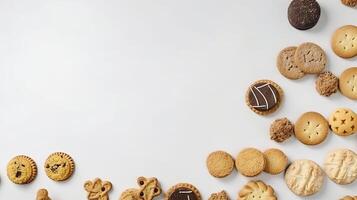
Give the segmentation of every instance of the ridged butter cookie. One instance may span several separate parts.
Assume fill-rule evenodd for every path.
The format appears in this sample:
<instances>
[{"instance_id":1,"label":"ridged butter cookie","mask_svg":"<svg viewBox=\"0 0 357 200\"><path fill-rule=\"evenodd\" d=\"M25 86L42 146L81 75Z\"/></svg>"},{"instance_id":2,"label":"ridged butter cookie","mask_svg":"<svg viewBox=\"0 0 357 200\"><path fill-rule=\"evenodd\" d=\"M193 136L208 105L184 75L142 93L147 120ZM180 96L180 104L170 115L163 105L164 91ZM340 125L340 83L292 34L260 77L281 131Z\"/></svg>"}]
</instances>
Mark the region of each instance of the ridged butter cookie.
<instances>
[{"instance_id":1,"label":"ridged butter cookie","mask_svg":"<svg viewBox=\"0 0 357 200\"><path fill-rule=\"evenodd\" d=\"M306 42L299 45L294 56L295 64L299 66L299 67L304 73L315 74L321 73L325 68L327 63L327 60L326 55L324 51L321 47L316 44L310 42Z\"/></svg>"},{"instance_id":2,"label":"ridged butter cookie","mask_svg":"<svg viewBox=\"0 0 357 200\"><path fill-rule=\"evenodd\" d=\"M339 81L339 87L342 94L347 97L354 100L357 100L357 67L353 67L346 69L341 75Z\"/></svg>"},{"instance_id":3,"label":"ridged butter cookie","mask_svg":"<svg viewBox=\"0 0 357 200\"><path fill-rule=\"evenodd\" d=\"M280 52L277 58L277 67L280 73L285 77L293 80L302 78L305 75L303 71L295 64L294 57L297 47L287 47L280 51Z\"/></svg>"},{"instance_id":4,"label":"ridged butter cookie","mask_svg":"<svg viewBox=\"0 0 357 200\"><path fill-rule=\"evenodd\" d=\"M347 136L352 134L356 132L357 130L357 114L350 109L344 108L340 108L336 110L329 116L329 125L331 130L336 134L342 136Z\"/></svg>"},{"instance_id":5,"label":"ridged butter cookie","mask_svg":"<svg viewBox=\"0 0 357 200\"><path fill-rule=\"evenodd\" d=\"M212 152L208 157L206 161L206 165L210 174L215 177L220 178L226 177L226 176L230 175L234 168L234 161L231 155L223 151L214 151L216 152Z\"/></svg>"},{"instance_id":6,"label":"ridged butter cookie","mask_svg":"<svg viewBox=\"0 0 357 200\"><path fill-rule=\"evenodd\" d=\"M266 115L272 113L278 109L281 103L283 96L283 91L280 86L272 81L268 80L259 80L252 84L249 88L246 93L246 102L250 109L254 111L256 113L262 115Z\"/></svg>"},{"instance_id":7,"label":"ridged butter cookie","mask_svg":"<svg viewBox=\"0 0 357 200\"><path fill-rule=\"evenodd\" d=\"M186 183L180 183L170 188L167 193L165 197L165 200L189 200L187 199L194 200L201 200L201 196L200 193L197 188L190 184Z\"/></svg>"},{"instance_id":8,"label":"ridged butter cookie","mask_svg":"<svg viewBox=\"0 0 357 200\"><path fill-rule=\"evenodd\" d=\"M257 176L258 175L265 169L266 161L263 153L260 151L254 148L246 148L239 152L239 153L236 158L235 162L237 170L243 175L249 177Z\"/></svg>"},{"instance_id":9,"label":"ridged butter cookie","mask_svg":"<svg viewBox=\"0 0 357 200\"><path fill-rule=\"evenodd\" d=\"M294 193L299 196L307 196L312 195L320 191L323 185L324 174L319 165L312 161L308 160L297 160L292 162L286 171L285 176L285 181L289 189Z\"/></svg>"},{"instance_id":10,"label":"ridged butter cookie","mask_svg":"<svg viewBox=\"0 0 357 200\"><path fill-rule=\"evenodd\" d=\"M16 184L26 184L30 183L34 180L37 175L37 166L34 160L31 158L27 156L23 155L20 155L15 157L10 160L7 166L7 175L10 181L11 181Z\"/></svg>"},{"instance_id":11,"label":"ridged butter cookie","mask_svg":"<svg viewBox=\"0 0 357 200\"><path fill-rule=\"evenodd\" d=\"M264 171L271 174L275 175L280 173L284 171L286 168L288 164L288 159L287 157L281 150L272 148L273 149L269 149L264 152L264 155L266 159L266 165Z\"/></svg>"},{"instance_id":12,"label":"ridged butter cookie","mask_svg":"<svg viewBox=\"0 0 357 200\"><path fill-rule=\"evenodd\" d=\"M270 185L266 185L263 181L250 181L240 190L238 196L238 200L276 200L277 198L275 194L274 190Z\"/></svg>"},{"instance_id":13,"label":"ridged butter cookie","mask_svg":"<svg viewBox=\"0 0 357 200\"><path fill-rule=\"evenodd\" d=\"M49 178L55 181L62 181L66 180L71 177L75 169L75 165L74 161L71 156L65 153L61 152L55 152L49 156L45 162L45 167L44 165L45 171L46 173Z\"/></svg>"},{"instance_id":14,"label":"ridged butter cookie","mask_svg":"<svg viewBox=\"0 0 357 200\"><path fill-rule=\"evenodd\" d=\"M332 48L336 55L337 55L343 58L351 58L357 55L357 26L350 25L346 25L346 26L341 27L335 31L332 37L331 44Z\"/></svg>"},{"instance_id":15,"label":"ridged butter cookie","mask_svg":"<svg viewBox=\"0 0 357 200\"><path fill-rule=\"evenodd\" d=\"M346 149L338 149L328 153L324 163L324 169L328 177L333 181L338 184L349 184L353 182L357 179L357 156L353 151Z\"/></svg>"},{"instance_id":16,"label":"ridged butter cookie","mask_svg":"<svg viewBox=\"0 0 357 200\"><path fill-rule=\"evenodd\" d=\"M295 135L298 140L304 144L309 145L316 145L322 143L326 138L328 134L329 128L327 120L320 114L316 112L307 112L300 116L300 117L295 124Z\"/></svg>"}]
</instances>

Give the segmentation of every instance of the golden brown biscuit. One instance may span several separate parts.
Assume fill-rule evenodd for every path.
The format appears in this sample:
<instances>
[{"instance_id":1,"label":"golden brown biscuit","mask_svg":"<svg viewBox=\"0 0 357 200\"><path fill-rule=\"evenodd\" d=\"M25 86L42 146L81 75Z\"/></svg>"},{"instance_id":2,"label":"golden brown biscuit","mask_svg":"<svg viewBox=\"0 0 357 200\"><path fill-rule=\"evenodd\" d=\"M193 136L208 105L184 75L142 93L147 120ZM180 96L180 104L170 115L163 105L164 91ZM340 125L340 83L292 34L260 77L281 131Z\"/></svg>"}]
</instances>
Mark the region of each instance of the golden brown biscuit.
<instances>
[{"instance_id":1,"label":"golden brown biscuit","mask_svg":"<svg viewBox=\"0 0 357 200\"><path fill-rule=\"evenodd\" d=\"M206 165L210 174L215 177L220 178L226 177L226 176L230 175L234 168L234 161L231 155L223 151L214 151L216 152L212 152L208 157L206 161Z\"/></svg>"},{"instance_id":2,"label":"golden brown biscuit","mask_svg":"<svg viewBox=\"0 0 357 200\"><path fill-rule=\"evenodd\" d=\"M238 196L238 200L276 200L277 198L275 194L274 190L270 185L266 185L263 181L250 181L240 190Z\"/></svg>"},{"instance_id":3,"label":"golden brown biscuit","mask_svg":"<svg viewBox=\"0 0 357 200\"><path fill-rule=\"evenodd\" d=\"M276 64L279 71L282 75L289 79L293 79L293 80L302 78L305 75L303 71L295 64L294 57L297 47L287 47L280 51L280 52L277 58L277 64Z\"/></svg>"},{"instance_id":4,"label":"golden brown biscuit","mask_svg":"<svg viewBox=\"0 0 357 200\"><path fill-rule=\"evenodd\" d=\"M102 181L101 179L97 178L93 181L86 181L84 185L84 189L88 192L87 199L90 200L109 200L109 192L111 191L112 187L112 186L111 182L107 181Z\"/></svg>"},{"instance_id":5,"label":"golden brown biscuit","mask_svg":"<svg viewBox=\"0 0 357 200\"><path fill-rule=\"evenodd\" d=\"M357 196L346 196L340 199L341 200L357 200Z\"/></svg>"},{"instance_id":6,"label":"golden brown biscuit","mask_svg":"<svg viewBox=\"0 0 357 200\"><path fill-rule=\"evenodd\" d=\"M197 188L190 184L186 183L180 183L170 188L165 196L165 200L184 200L188 199L193 200L201 200L201 196L200 193Z\"/></svg>"},{"instance_id":7,"label":"golden brown biscuit","mask_svg":"<svg viewBox=\"0 0 357 200\"><path fill-rule=\"evenodd\" d=\"M288 164L288 159L287 157L281 150L272 148L265 151L264 153L266 161L266 165L264 171L266 172L274 175L283 172L286 168Z\"/></svg>"},{"instance_id":8,"label":"golden brown biscuit","mask_svg":"<svg viewBox=\"0 0 357 200\"><path fill-rule=\"evenodd\" d=\"M55 152L50 155L46 160L45 165L45 171L48 177L53 180L56 181L62 181L66 180L71 177L73 173L75 168L75 164L72 158L72 157L65 153L61 152Z\"/></svg>"},{"instance_id":9,"label":"golden brown biscuit","mask_svg":"<svg viewBox=\"0 0 357 200\"><path fill-rule=\"evenodd\" d=\"M336 30L332 37L331 44L332 48L336 55L337 55L343 58L351 58L357 55L357 27L352 25L346 25Z\"/></svg>"},{"instance_id":10,"label":"golden brown biscuit","mask_svg":"<svg viewBox=\"0 0 357 200\"><path fill-rule=\"evenodd\" d=\"M223 190L223 191L216 193L211 194L211 195L208 200L228 200L230 199L227 193Z\"/></svg>"},{"instance_id":11,"label":"golden brown biscuit","mask_svg":"<svg viewBox=\"0 0 357 200\"><path fill-rule=\"evenodd\" d=\"M51 200L51 199L48 194L48 191L45 189L40 189L39 191L38 189L36 200Z\"/></svg>"},{"instance_id":12,"label":"golden brown biscuit","mask_svg":"<svg viewBox=\"0 0 357 200\"><path fill-rule=\"evenodd\" d=\"M357 155L352 151L348 149L338 149L328 153L324 163L324 169L328 177L333 181L338 184L343 184L341 185L349 184L353 182L357 179Z\"/></svg>"},{"instance_id":13,"label":"golden brown biscuit","mask_svg":"<svg viewBox=\"0 0 357 200\"><path fill-rule=\"evenodd\" d=\"M324 174L319 165L312 161L308 160L297 160L292 162L286 171L285 176L285 181L288 187L291 191L297 195L302 196L307 196L312 195L320 191L323 184Z\"/></svg>"},{"instance_id":14,"label":"golden brown biscuit","mask_svg":"<svg viewBox=\"0 0 357 200\"><path fill-rule=\"evenodd\" d=\"M254 148L247 148L245 149L244 149L237 155L235 164L238 171L243 175L249 177L257 176L258 175L264 170L266 163L266 161L263 153L258 150Z\"/></svg>"},{"instance_id":15,"label":"golden brown biscuit","mask_svg":"<svg viewBox=\"0 0 357 200\"><path fill-rule=\"evenodd\" d=\"M294 57L295 63L304 73L315 74L321 73L325 68L327 63L326 55L323 49L319 46L313 43L309 42L299 45L296 51Z\"/></svg>"},{"instance_id":16,"label":"golden brown biscuit","mask_svg":"<svg viewBox=\"0 0 357 200\"><path fill-rule=\"evenodd\" d=\"M140 188L138 189L134 188L128 189L123 192L120 197L120 200L151 200L157 196L161 194L161 187L157 179L155 178L151 178L139 177L137 180L137 184L138 184Z\"/></svg>"},{"instance_id":17,"label":"golden brown biscuit","mask_svg":"<svg viewBox=\"0 0 357 200\"><path fill-rule=\"evenodd\" d=\"M300 117L295 124L295 135L298 140L304 144L309 145L315 145L319 144L325 140L328 134L328 123L324 117L320 114L316 112L307 112L300 116Z\"/></svg>"},{"instance_id":18,"label":"golden brown biscuit","mask_svg":"<svg viewBox=\"0 0 357 200\"><path fill-rule=\"evenodd\" d=\"M18 184L26 184L30 183L34 180L37 175L37 166L33 159L27 156L23 155L20 155L15 157L10 160L7 166L7 175L8 177L13 183Z\"/></svg>"},{"instance_id":19,"label":"golden brown biscuit","mask_svg":"<svg viewBox=\"0 0 357 200\"><path fill-rule=\"evenodd\" d=\"M339 81L339 87L342 94L347 97L354 100L357 100L357 67L353 67L346 69L341 75Z\"/></svg>"},{"instance_id":20,"label":"golden brown biscuit","mask_svg":"<svg viewBox=\"0 0 357 200\"><path fill-rule=\"evenodd\" d=\"M352 111L352 110L345 108L340 108L336 110L329 116L329 125L331 130L336 134L342 136L347 136L352 134L356 132L357 130L357 114Z\"/></svg>"}]
</instances>

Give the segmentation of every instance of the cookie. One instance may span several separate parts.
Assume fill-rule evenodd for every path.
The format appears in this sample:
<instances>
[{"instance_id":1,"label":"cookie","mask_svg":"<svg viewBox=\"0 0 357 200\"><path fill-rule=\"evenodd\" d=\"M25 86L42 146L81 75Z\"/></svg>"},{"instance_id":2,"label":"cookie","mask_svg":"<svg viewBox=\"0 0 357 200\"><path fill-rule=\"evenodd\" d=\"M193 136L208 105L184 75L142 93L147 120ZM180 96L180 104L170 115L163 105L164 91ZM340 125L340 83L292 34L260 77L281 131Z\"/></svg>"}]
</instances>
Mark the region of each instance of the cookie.
<instances>
[{"instance_id":1,"label":"cookie","mask_svg":"<svg viewBox=\"0 0 357 200\"><path fill-rule=\"evenodd\" d=\"M157 196L161 194L162 190L160 185L157 179L155 178L151 178L139 177L137 180L137 184L138 184L140 188L139 189L133 188L125 190L121 195L120 200L151 200Z\"/></svg>"},{"instance_id":2,"label":"cookie","mask_svg":"<svg viewBox=\"0 0 357 200\"><path fill-rule=\"evenodd\" d=\"M311 28L315 26L319 20L321 12L320 6L316 0L292 0L288 8L288 19L290 24L295 28L299 30L306 30Z\"/></svg>"},{"instance_id":3,"label":"cookie","mask_svg":"<svg viewBox=\"0 0 357 200\"><path fill-rule=\"evenodd\" d=\"M167 193L165 197L165 200L201 200L201 196L200 193L197 188L190 184L186 183L180 183L170 188Z\"/></svg>"},{"instance_id":4,"label":"cookie","mask_svg":"<svg viewBox=\"0 0 357 200\"><path fill-rule=\"evenodd\" d=\"M340 199L341 200L357 200L357 196L346 196Z\"/></svg>"},{"instance_id":5,"label":"cookie","mask_svg":"<svg viewBox=\"0 0 357 200\"><path fill-rule=\"evenodd\" d=\"M40 189L39 191L38 189L36 200L51 200L51 199L48 194L48 191L45 189Z\"/></svg>"},{"instance_id":6,"label":"cookie","mask_svg":"<svg viewBox=\"0 0 357 200\"><path fill-rule=\"evenodd\" d=\"M252 84L249 88L246 93L246 102L250 109L254 111L256 113L262 115L266 115L272 113L278 109L281 103L283 95L283 91L282 91L281 87L272 81L268 80L259 80Z\"/></svg>"},{"instance_id":7,"label":"cookie","mask_svg":"<svg viewBox=\"0 0 357 200\"><path fill-rule=\"evenodd\" d=\"M228 200L230 199L227 193L223 190L223 191L216 193L211 194L211 195L208 200Z\"/></svg>"},{"instance_id":8,"label":"cookie","mask_svg":"<svg viewBox=\"0 0 357 200\"><path fill-rule=\"evenodd\" d=\"M294 57L295 63L295 64L299 66L301 70L305 73L312 74L317 74L321 72L325 69L327 62L326 54L325 53L323 49L319 46L315 44L310 42L300 44L296 50Z\"/></svg>"},{"instance_id":9,"label":"cookie","mask_svg":"<svg viewBox=\"0 0 357 200\"><path fill-rule=\"evenodd\" d=\"M303 71L295 64L294 57L297 47L287 47L280 51L280 52L277 58L277 64L276 64L279 71L284 77L294 80L302 78L305 75Z\"/></svg>"},{"instance_id":10,"label":"cookie","mask_svg":"<svg viewBox=\"0 0 357 200\"><path fill-rule=\"evenodd\" d=\"M299 196L307 196L312 195L320 191L323 185L324 174L319 165L312 161L308 160L297 160L292 162L286 171L285 176L285 181L289 189L295 194Z\"/></svg>"},{"instance_id":11,"label":"cookie","mask_svg":"<svg viewBox=\"0 0 357 200\"><path fill-rule=\"evenodd\" d=\"M10 181L11 181L16 184L26 184L30 183L34 180L37 175L37 166L33 159L27 156L23 155L20 155L15 157L10 160L7 166L7 175Z\"/></svg>"},{"instance_id":12,"label":"cookie","mask_svg":"<svg viewBox=\"0 0 357 200\"><path fill-rule=\"evenodd\" d=\"M337 92L338 90L338 84L339 82L338 77L335 76L335 75L328 71L327 71L319 74L316 80L315 85L316 91L322 96L328 97L329 96Z\"/></svg>"},{"instance_id":13,"label":"cookie","mask_svg":"<svg viewBox=\"0 0 357 200\"><path fill-rule=\"evenodd\" d=\"M331 40L331 44L332 48L336 55L337 55L343 58L351 58L357 55L357 26L350 25L346 25L341 27L335 31L333 35Z\"/></svg>"},{"instance_id":14,"label":"cookie","mask_svg":"<svg viewBox=\"0 0 357 200\"><path fill-rule=\"evenodd\" d=\"M214 151L216 152L212 152L208 157L206 161L206 165L210 174L215 177L220 178L226 177L226 176L230 175L234 168L234 161L231 155L223 151Z\"/></svg>"},{"instance_id":15,"label":"cookie","mask_svg":"<svg viewBox=\"0 0 357 200\"><path fill-rule=\"evenodd\" d=\"M288 164L288 159L287 157L281 150L272 148L265 151L264 154L266 161L266 165L264 171L270 174L277 175L275 174L279 174L285 170Z\"/></svg>"},{"instance_id":16,"label":"cookie","mask_svg":"<svg viewBox=\"0 0 357 200\"><path fill-rule=\"evenodd\" d=\"M347 97L354 100L357 100L357 67L353 67L345 70L341 75L339 81L339 88L342 94Z\"/></svg>"},{"instance_id":17,"label":"cookie","mask_svg":"<svg viewBox=\"0 0 357 200\"><path fill-rule=\"evenodd\" d=\"M274 190L270 185L266 185L263 181L249 181L239 192L238 196L238 200L277 200Z\"/></svg>"},{"instance_id":18,"label":"cookie","mask_svg":"<svg viewBox=\"0 0 357 200\"><path fill-rule=\"evenodd\" d=\"M322 143L326 138L328 134L328 130L329 128L328 123L324 117L320 114L316 112L307 112L300 116L300 117L295 124L294 132L297 139L304 144L309 145L316 145Z\"/></svg>"},{"instance_id":19,"label":"cookie","mask_svg":"<svg viewBox=\"0 0 357 200\"><path fill-rule=\"evenodd\" d=\"M325 172L329 178L333 181L338 184L343 184L341 185L349 184L353 182L357 179L357 153L356 155L353 151L346 149L338 149L328 153L324 163L324 168Z\"/></svg>"},{"instance_id":20,"label":"cookie","mask_svg":"<svg viewBox=\"0 0 357 200\"><path fill-rule=\"evenodd\" d=\"M280 143L291 137L293 134L294 136L294 125L286 118L280 118L282 119L278 119L273 122L270 127L270 139L271 139L279 143Z\"/></svg>"},{"instance_id":21,"label":"cookie","mask_svg":"<svg viewBox=\"0 0 357 200\"><path fill-rule=\"evenodd\" d=\"M354 7L357 6L357 0L341 0L341 2L345 5L350 7Z\"/></svg>"},{"instance_id":22,"label":"cookie","mask_svg":"<svg viewBox=\"0 0 357 200\"><path fill-rule=\"evenodd\" d=\"M111 191L112 187L112 186L111 182L107 181L102 181L101 179L97 178L93 181L86 181L84 185L84 189L88 192L87 199L90 200L109 200L109 192Z\"/></svg>"},{"instance_id":23,"label":"cookie","mask_svg":"<svg viewBox=\"0 0 357 200\"><path fill-rule=\"evenodd\" d=\"M336 110L330 115L328 120L330 128L335 134L342 136L347 136L352 134L356 132L357 130L357 114L355 113L351 110L346 108L340 108Z\"/></svg>"},{"instance_id":24,"label":"cookie","mask_svg":"<svg viewBox=\"0 0 357 200\"><path fill-rule=\"evenodd\" d=\"M237 170L243 175L249 177L257 176L258 175L265 169L266 161L263 153L258 150L254 148L248 148L244 149L237 155L235 163Z\"/></svg>"},{"instance_id":25,"label":"cookie","mask_svg":"<svg viewBox=\"0 0 357 200\"><path fill-rule=\"evenodd\" d=\"M45 162L44 168L46 173L49 178L55 181L62 181L66 180L71 177L73 173L75 168L75 164L73 159L68 154L61 152L55 152L49 156Z\"/></svg>"}]
</instances>

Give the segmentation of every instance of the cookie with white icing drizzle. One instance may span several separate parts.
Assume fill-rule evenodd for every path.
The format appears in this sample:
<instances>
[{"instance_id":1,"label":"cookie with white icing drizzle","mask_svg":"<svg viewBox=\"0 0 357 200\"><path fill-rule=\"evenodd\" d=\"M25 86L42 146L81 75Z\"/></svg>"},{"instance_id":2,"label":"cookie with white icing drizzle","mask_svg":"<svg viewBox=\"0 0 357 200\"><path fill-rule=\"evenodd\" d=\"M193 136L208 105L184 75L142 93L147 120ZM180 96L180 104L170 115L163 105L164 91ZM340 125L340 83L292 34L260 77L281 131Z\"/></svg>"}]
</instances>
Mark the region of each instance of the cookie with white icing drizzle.
<instances>
[{"instance_id":1,"label":"cookie with white icing drizzle","mask_svg":"<svg viewBox=\"0 0 357 200\"><path fill-rule=\"evenodd\" d=\"M248 89L246 95L246 102L247 104L250 108L252 110L256 113L262 115L266 115L271 113L277 110L280 105L283 96L283 92L280 86L272 81L268 80L259 80L252 84Z\"/></svg>"}]
</instances>

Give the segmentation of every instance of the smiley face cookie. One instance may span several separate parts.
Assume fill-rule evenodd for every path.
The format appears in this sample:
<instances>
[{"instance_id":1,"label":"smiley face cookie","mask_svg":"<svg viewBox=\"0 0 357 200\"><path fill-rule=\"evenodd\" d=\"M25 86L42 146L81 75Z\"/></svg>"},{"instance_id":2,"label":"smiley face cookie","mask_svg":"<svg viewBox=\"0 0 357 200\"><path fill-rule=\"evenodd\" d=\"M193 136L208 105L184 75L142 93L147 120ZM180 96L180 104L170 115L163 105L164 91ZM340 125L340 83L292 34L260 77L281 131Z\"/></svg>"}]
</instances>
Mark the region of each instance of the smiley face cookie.
<instances>
[{"instance_id":1,"label":"smiley face cookie","mask_svg":"<svg viewBox=\"0 0 357 200\"><path fill-rule=\"evenodd\" d=\"M331 44L332 48L336 55L337 55L343 58L351 58L357 55L357 26L350 25L346 25L336 30L332 37Z\"/></svg>"},{"instance_id":2,"label":"smiley face cookie","mask_svg":"<svg viewBox=\"0 0 357 200\"><path fill-rule=\"evenodd\" d=\"M37 175L37 168L36 164L33 159L27 156L21 155L15 157L10 160L7 166L7 175L8 177L13 183L18 184L27 184L33 181Z\"/></svg>"},{"instance_id":3,"label":"smiley face cookie","mask_svg":"<svg viewBox=\"0 0 357 200\"><path fill-rule=\"evenodd\" d=\"M304 144L309 145L316 145L322 143L326 138L328 134L328 123L324 117L320 114L316 112L307 112L300 116L300 117L295 124L294 131L295 129L295 135L298 140Z\"/></svg>"},{"instance_id":4,"label":"smiley face cookie","mask_svg":"<svg viewBox=\"0 0 357 200\"><path fill-rule=\"evenodd\" d=\"M271 186L267 185L262 181L250 181L240 190L238 196L238 200L276 200L277 198L273 189Z\"/></svg>"},{"instance_id":5,"label":"smiley face cookie","mask_svg":"<svg viewBox=\"0 0 357 200\"><path fill-rule=\"evenodd\" d=\"M341 75L339 81L339 87L342 94L347 97L354 100L357 100L357 67L353 67L346 69Z\"/></svg>"},{"instance_id":6,"label":"smiley face cookie","mask_svg":"<svg viewBox=\"0 0 357 200\"><path fill-rule=\"evenodd\" d=\"M46 173L49 178L55 181L63 181L68 179L73 174L75 167L75 165L73 159L68 154L61 152L56 152L52 154L51 154L47 159L44 166L45 170Z\"/></svg>"},{"instance_id":7,"label":"smiley face cookie","mask_svg":"<svg viewBox=\"0 0 357 200\"><path fill-rule=\"evenodd\" d=\"M97 178L93 181L89 181L85 182L84 187L87 192L88 192L87 199L90 200L109 200L109 196L108 194L111 190L112 189L112 185L111 182L107 181L102 181L101 179Z\"/></svg>"},{"instance_id":8,"label":"smiley face cookie","mask_svg":"<svg viewBox=\"0 0 357 200\"><path fill-rule=\"evenodd\" d=\"M137 184L138 184L140 188L138 189L132 188L127 190L123 192L120 198L120 200L151 200L155 197L161 194L161 187L157 179L155 178L151 178L139 177L137 180Z\"/></svg>"},{"instance_id":9,"label":"smiley face cookie","mask_svg":"<svg viewBox=\"0 0 357 200\"><path fill-rule=\"evenodd\" d=\"M357 179L357 155L352 151L348 149L338 149L328 153L324 163L324 169L328 177L333 181L338 184L349 184L353 182Z\"/></svg>"},{"instance_id":10,"label":"smiley face cookie","mask_svg":"<svg viewBox=\"0 0 357 200\"><path fill-rule=\"evenodd\" d=\"M297 160L292 162L286 171L285 176L285 181L288 187L291 191L297 195L302 196L309 196L319 192L322 187L324 178L324 174L319 165L312 161L308 160Z\"/></svg>"},{"instance_id":11,"label":"smiley face cookie","mask_svg":"<svg viewBox=\"0 0 357 200\"><path fill-rule=\"evenodd\" d=\"M319 46L315 44L310 42L300 44L296 50L294 57L295 63L295 64L299 66L299 67L304 73L313 74L317 74L321 72L325 69L327 62L326 55L323 49Z\"/></svg>"},{"instance_id":12,"label":"smiley face cookie","mask_svg":"<svg viewBox=\"0 0 357 200\"><path fill-rule=\"evenodd\" d=\"M352 134L356 132L357 130L357 114L352 111L352 110L345 108L340 108L336 110L329 116L329 125L331 130L336 134L342 136L347 136Z\"/></svg>"},{"instance_id":13,"label":"smiley face cookie","mask_svg":"<svg viewBox=\"0 0 357 200\"><path fill-rule=\"evenodd\" d=\"M165 197L165 200L201 200L201 196L200 193L197 188L190 184L186 183L180 183L170 188Z\"/></svg>"}]
</instances>

